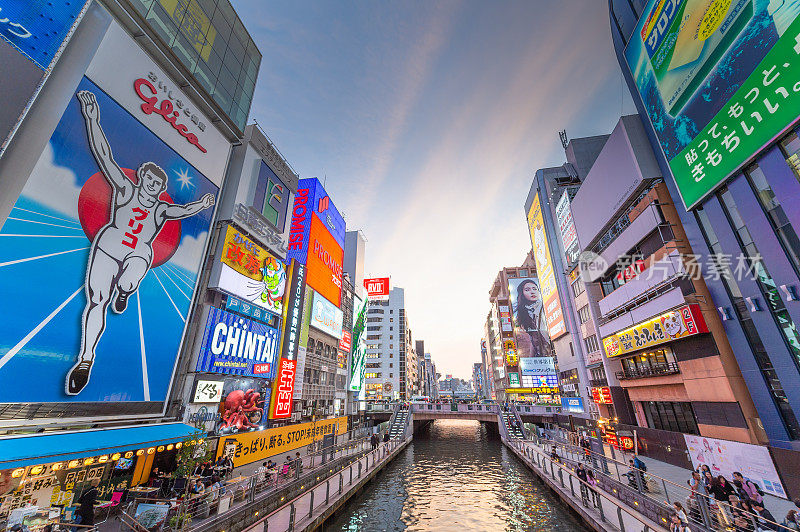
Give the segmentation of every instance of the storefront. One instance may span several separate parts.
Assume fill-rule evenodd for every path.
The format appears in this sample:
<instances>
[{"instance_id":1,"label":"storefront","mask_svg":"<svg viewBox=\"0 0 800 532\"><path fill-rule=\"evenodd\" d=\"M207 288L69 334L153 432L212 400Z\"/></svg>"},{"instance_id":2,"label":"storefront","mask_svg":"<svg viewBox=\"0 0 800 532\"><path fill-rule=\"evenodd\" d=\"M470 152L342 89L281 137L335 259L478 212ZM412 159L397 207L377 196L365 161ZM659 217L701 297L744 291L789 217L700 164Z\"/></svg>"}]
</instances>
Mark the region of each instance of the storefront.
<instances>
[{"instance_id":1,"label":"storefront","mask_svg":"<svg viewBox=\"0 0 800 532\"><path fill-rule=\"evenodd\" d=\"M73 511L75 502L82 492L94 480L100 480L98 488L100 501L110 501L119 492L147 483L154 467L167 472L175 466L178 452L185 445L204 444L204 434L194 427L180 423L147 425L98 430L52 433L0 438L0 524L8 519L15 510L31 506L54 517ZM31 508L24 512L36 513Z\"/></svg>"}]
</instances>

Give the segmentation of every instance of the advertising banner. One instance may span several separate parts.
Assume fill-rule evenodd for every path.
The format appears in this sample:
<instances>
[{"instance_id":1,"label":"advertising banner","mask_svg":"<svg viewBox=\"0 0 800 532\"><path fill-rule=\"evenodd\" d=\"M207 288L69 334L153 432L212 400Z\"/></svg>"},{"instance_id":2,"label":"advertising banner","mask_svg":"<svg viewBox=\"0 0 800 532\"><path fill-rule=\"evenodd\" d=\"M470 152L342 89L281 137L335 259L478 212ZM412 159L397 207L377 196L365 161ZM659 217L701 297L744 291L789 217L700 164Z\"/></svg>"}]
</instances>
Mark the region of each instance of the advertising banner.
<instances>
[{"instance_id":1,"label":"advertising banner","mask_svg":"<svg viewBox=\"0 0 800 532\"><path fill-rule=\"evenodd\" d=\"M565 397L561 397L562 410L572 413L580 413L584 412L582 398L578 397Z\"/></svg>"},{"instance_id":2,"label":"advertising banner","mask_svg":"<svg viewBox=\"0 0 800 532\"><path fill-rule=\"evenodd\" d=\"M244 376L256 376L270 379L274 379L279 342L279 332L266 324L239 316L218 308L210 308L208 315L198 356L196 371Z\"/></svg>"},{"instance_id":3,"label":"advertising banner","mask_svg":"<svg viewBox=\"0 0 800 532\"><path fill-rule=\"evenodd\" d=\"M545 374L543 375L522 375L521 379L523 387L559 387L559 382L557 374Z\"/></svg>"},{"instance_id":4,"label":"advertising banner","mask_svg":"<svg viewBox=\"0 0 800 532\"><path fill-rule=\"evenodd\" d=\"M529 358L521 358L519 362L519 367L522 375L532 376L537 375L556 375L555 361L550 357Z\"/></svg>"},{"instance_id":5,"label":"advertising banner","mask_svg":"<svg viewBox=\"0 0 800 532\"><path fill-rule=\"evenodd\" d=\"M321 294L338 308L341 303L341 292L344 254L343 249L336 241L317 216L313 214L311 222L309 252L306 262L307 268L307 284Z\"/></svg>"},{"instance_id":6,"label":"advertising banner","mask_svg":"<svg viewBox=\"0 0 800 532\"><path fill-rule=\"evenodd\" d=\"M566 333L566 328L557 288L554 269L552 263L551 254L547 240L540 198L537 193L527 217L538 277L540 284L539 289L544 300L544 314L550 340L554 340Z\"/></svg>"},{"instance_id":7,"label":"advertising banner","mask_svg":"<svg viewBox=\"0 0 800 532\"><path fill-rule=\"evenodd\" d=\"M600 404L613 404L612 396L609 387L591 387L591 393L593 402Z\"/></svg>"},{"instance_id":8,"label":"advertising banner","mask_svg":"<svg viewBox=\"0 0 800 532\"><path fill-rule=\"evenodd\" d=\"M515 372L509 372L508 374L509 382L509 386L513 388L514 387L520 387L519 373Z\"/></svg>"},{"instance_id":9,"label":"advertising banner","mask_svg":"<svg viewBox=\"0 0 800 532\"><path fill-rule=\"evenodd\" d=\"M285 419L291 417L295 374L297 361L282 358L279 365L277 377L273 386L270 410L269 409L269 419Z\"/></svg>"},{"instance_id":10,"label":"advertising banner","mask_svg":"<svg viewBox=\"0 0 800 532\"><path fill-rule=\"evenodd\" d=\"M510 333L513 331L512 320L512 316L511 311L509 305L498 305L499 319L501 327L501 333Z\"/></svg>"},{"instance_id":11,"label":"advertising banner","mask_svg":"<svg viewBox=\"0 0 800 532\"><path fill-rule=\"evenodd\" d=\"M340 248L344 248L345 230L345 222L328 195L321 183L315 178L299 179L297 194L294 200L289 237L289 251L286 257L296 260L302 264L306 264L307 257L312 251L309 244L313 242L310 238L311 224L314 215L320 220L323 226Z\"/></svg>"},{"instance_id":12,"label":"advertising banner","mask_svg":"<svg viewBox=\"0 0 800 532\"><path fill-rule=\"evenodd\" d=\"M729 479L733 479L733 472L740 472L744 478L756 483L764 492L781 498L788 499L768 449L762 446L684 434L687 447L693 465L696 470L702 465L707 465L715 477L721 475Z\"/></svg>"},{"instance_id":13,"label":"advertising banner","mask_svg":"<svg viewBox=\"0 0 800 532\"><path fill-rule=\"evenodd\" d=\"M240 231L229 225L226 231L220 259L222 263L217 288L236 296L251 304L256 305L279 315L283 312L283 300L286 288L286 268L283 262L245 236Z\"/></svg>"},{"instance_id":14,"label":"advertising banner","mask_svg":"<svg viewBox=\"0 0 800 532\"><path fill-rule=\"evenodd\" d=\"M268 458L278 456L282 459L288 452L320 440L327 435L341 435L347 433L347 416L305 423L295 424L228 437L220 437L216 454L217 459L224 455L230 457L235 468L255 462L263 462Z\"/></svg>"},{"instance_id":15,"label":"advertising banner","mask_svg":"<svg viewBox=\"0 0 800 532\"><path fill-rule=\"evenodd\" d=\"M232 378L224 380L223 400L220 406L220 421L216 431L220 434L234 434L262 429L266 416L266 400L269 395L269 385L268 381L250 378Z\"/></svg>"},{"instance_id":16,"label":"advertising banner","mask_svg":"<svg viewBox=\"0 0 800 532\"><path fill-rule=\"evenodd\" d=\"M342 338L343 313L339 308L335 306L317 292L313 292L312 305L312 309L310 317L310 326L328 334L338 339Z\"/></svg>"},{"instance_id":17,"label":"advertising banner","mask_svg":"<svg viewBox=\"0 0 800 532\"><path fill-rule=\"evenodd\" d=\"M559 391L558 387L517 387L511 388L512 387L504 389L507 394L513 393L520 394L528 394L551 395L558 395L560 391Z\"/></svg>"},{"instance_id":18,"label":"advertising banner","mask_svg":"<svg viewBox=\"0 0 800 532\"><path fill-rule=\"evenodd\" d=\"M343 331L339 344L338 349L346 355L350 353L352 346L352 335L350 331Z\"/></svg>"},{"instance_id":19,"label":"advertising banner","mask_svg":"<svg viewBox=\"0 0 800 532\"><path fill-rule=\"evenodd\" d=\"M271 325L277 325L277 316L274 314L269 312L265 309L248 302L246 302L230 295L228 295L225 304L226 310L245 315L258 321L262 321Z\"/></svg>"},{"instance_id":20,"label":"advertising banner","mask_svg":"<svg viewBox=\"0 0 800 532\"><path fill-rule=\"evenodd\" d=\"M754 0L649 0L625 50L626 61L677 184L685 206L691 208L796 120L800 112L800 71L797 67L798 53L797 40L800 33L800 6L797 1L773 2L758 2Z\"/></svg>"},{"instance_id":21,"label":"advertising banner","mask_svg":"<svg viewBox=\"0 0 800 532\"><path fill-rule=\"evenodd\" d=\"M223 381L199 380L196 383L192 401L194 403L214 403L218 404L222 399L224 383Z\"/></svg>"},{"instance_id":22,"label":"advertising banner","mask_svg":"<svg viewBox=\"0 0 800 532\"><path fill-rule=\"evenodd\" d=\"M364 279L364 286L367 291L368 298L372 300L385 299L389 297L389 291L390 277L382 277L380 278L376 278Z\"/></svg>"},{"instance_id":23,"label":"advertising banner","mask_svg":"<svg viewBox=\"0 0 800 532\"><path fill-rule=\"evenodd\" d=\"M514 340L503 340L502 344L503 348L503 351L507 365L512 366L516 366L518 362L517 348Z\"/></svg>"},{"instance_id":24,"label":"advertising banner","mask_svg":"<svg viewBox=\"0 0 800 532\"><path fill-rule=\"evenodd\" d=\"M231 146L210 126L202 137L208 147L206 155L187 139L199 142L193 122L181 116L182 134L156 114L169 131L155 126L152 114L159 97L143 102L136 89L151 83L145 76L162 77L160 71L120 28L112 27L76 91L0 233L0 294L0 316L0 402L29 402L164 401L167 396L208 235L221 175L209 176L200 168L215 169L217 162L204 163L211 151L227 154ZM124 51L127 69L119 72L117 54L111 66L107 53ZM175 147L182 143L198 153L189 160ZM28 380L35 374L37 385L21 388L14 384Z\"/></svg>"},{"instance_id":25,"label":"advertising banner","mask_svg":"<svg viewBox=\"0 0 800 532\"><path fill-rule=\"evenodd\" d=\"M219 401L216 405L193 404L185 405L183 420L186 423L205 433L213 433L218 427L221 417L219 410Z\"/></svg>"},{"instance_id":26,"label":"advertising banner","mask_svg":"<svg viewBox=\"0 0 800 532\"><path fill-rule=\"evenodd\" d=\"M0 111L0 154L5 146L6 140L35 96L60 55L61 48L68 40L80 19L88 2L79 0L33 1L5 0L0 3L0 74L6 80L13 79L13 83L4 84L0 93L4 103Z\"/></svg>"},{"instance_id":27,"label":"advertising banner","mask_svg":"<svg viewBox=\"0 0 800 532\"><path fill-rule=\"evenodd\" d=\"M352 362L349 389L354 392L363 392L364 377L366 366L366 352L365 327L368 304L368 300L366 295L362 298L356 295L354 298L354 314L352 338Z\"/></svg>"},{"instance_id":28,"label":"advertising banner","mask_svg":"<svg viewBox=\"0 0 800 532\"><path fill-rule=\"evenodd\" d=\"M566 189L556 205L556 215L560 233L565 252L566 264L571 264L576 261L580 252L575 225L572 217L569 194Z\"/></svg>"},{"instance_id":29,"label":"advertising banner","mask_svg":"<svg viewBox=\"0 0 800 532\"><path fill-rule=\"evenodd\" d=\"M549 334L546 323L542 295L540 291L538 278L534 277L526 278L510 278L508 287L511 300L511 306L513 313L514 334L520 358L537 357L551 357Z\"/></svg>"},{"instance_id":30,"label":"advertising banner","mask_svg":"<svg viewBox=\"0 0 800 532\"><path fill-rule=\"evenodd\" d=\"M283 316L283 332L281 346L281 358L292 360L296 359L299 337L302 323L306 286L305 280L307 271L305 266L293 260L290 267L291 271L291 278L290 289L286 297L286 303Z\"/></svg>"},{"instance_id":31,"label":"advertising banner","mask_svg":"<svg viewBox=\"0 0 800 532\"><path fill-rule=\"evenodd\" d=\"M606 356L610 358L686 337L709 332L698 304L689 304L655 317L609 336L603 338L603 345Z\"/></svg>"}]
</instances>

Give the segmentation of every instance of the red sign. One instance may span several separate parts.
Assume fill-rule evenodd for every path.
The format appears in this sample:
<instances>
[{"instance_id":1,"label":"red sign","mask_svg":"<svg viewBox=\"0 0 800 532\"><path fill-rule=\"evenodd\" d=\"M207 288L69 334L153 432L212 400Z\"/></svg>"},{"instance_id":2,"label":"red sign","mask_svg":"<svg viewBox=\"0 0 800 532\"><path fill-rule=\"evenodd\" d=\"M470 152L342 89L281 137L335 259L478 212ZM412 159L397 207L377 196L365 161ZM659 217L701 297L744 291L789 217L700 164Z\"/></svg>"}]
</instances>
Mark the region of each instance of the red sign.
<instances>
[{"instance_id":1,"label":"red sign","mask_svg":"<svg viewBox=\"0 0 800 532\"><path fill-rule=\"evenodd\" d=\"M613 402L611 395L610 388L608 387L592 387L591 392L593 401L597 404L612 404Z\"/></svg>"},{"instance_id":2,"label":"red sign","mask_svg":"<svg viewBox=\"0 0 800 532\"><path fill-rule=\"evenodd\" d=\"M619 446L623 449L627 451L633 450L634 446L634 441L632 437L626 436L618 436Z\"/></svg>"},{"instance_id":3,"label":"red sign","mask_svg":"<svg viewBox=\"0 0 800 532\"><path fill-rule=\"evenodd\" d=\"M281 358L276 380L273 386L272 401L269 418L272 419L279 419L290 418L292 411L292 403L295 378L296 361Z\"/></svg>"},{"instance_id":4,"label":"red sign","mask_svg":"<svg viewBox=\"0 0 800 532\"><path fill-rule=\"evenodd\" d=\"M646 268L646 263L642 259L638 259L622 271L618 273L616 277L618 281L622 281L626 282L634 278Z\"/></svg>"},{"instance_id":5,"label":"red sign","mask_svg":"<svg viewBox=\"0 0 800 532\"><path fill-rule=\"evenodd\" d=\"M364 287L366 288L369 299L381 298L389 296L389 277L384 277L382 278L378 278L364 279Z\"/></svg>"},{"instance_id":6,"label":"red sign","mask_svg":"<svg viewBox=\"0 0 800 532\"><path fill-rule=\"evenodd\" d=\"M352 345L351 346L352 341L352 337L350 331L343 331L342 336L339 343L338 349L346 353L350 353Z\"/></svg>"}]
</instances>

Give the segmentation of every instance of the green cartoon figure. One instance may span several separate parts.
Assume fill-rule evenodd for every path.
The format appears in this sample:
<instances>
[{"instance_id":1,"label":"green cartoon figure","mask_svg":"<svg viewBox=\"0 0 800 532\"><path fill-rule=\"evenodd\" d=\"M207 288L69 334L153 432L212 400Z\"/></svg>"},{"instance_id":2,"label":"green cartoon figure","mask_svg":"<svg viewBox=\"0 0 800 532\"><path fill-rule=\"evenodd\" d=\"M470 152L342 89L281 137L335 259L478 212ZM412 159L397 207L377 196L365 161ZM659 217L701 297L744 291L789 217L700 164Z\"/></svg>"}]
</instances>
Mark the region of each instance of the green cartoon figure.
<instances>
[{"instance_id":1,"label":"green cartoon figure","mask_svg":"<svg viewBox=\"0 0 800 532\"><path fill-rule=\"evenodd\" d=\"M285 290L286 278L286 274L285 267L273 257L268 257L265 261L264 267L261 270L263 277L264 288L261 295L261 300L274 309L280 309Z\"/></svg>"}]
</instances>

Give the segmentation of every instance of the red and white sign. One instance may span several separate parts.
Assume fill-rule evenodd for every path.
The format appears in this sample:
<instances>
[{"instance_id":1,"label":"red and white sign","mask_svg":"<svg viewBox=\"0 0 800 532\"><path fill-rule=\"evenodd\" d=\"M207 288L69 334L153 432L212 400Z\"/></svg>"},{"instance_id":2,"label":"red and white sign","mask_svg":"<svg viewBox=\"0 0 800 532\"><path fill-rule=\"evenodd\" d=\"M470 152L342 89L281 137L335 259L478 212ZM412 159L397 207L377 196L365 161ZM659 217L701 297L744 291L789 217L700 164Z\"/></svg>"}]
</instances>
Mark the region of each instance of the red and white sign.
<instances>
[{"instance_id":1,"label":"red and white sign","mask_svg":"<svg viewBox=\"0 0 800 532\"><path fill-rule=\"evenodd\" d=\"M613 404L611 393L609 387L592 387L591 392L593 401L598 404Z\"/></svg>"},{"instance_id":2,"label":"red and white sign","mask_svg":"<svg viewBox=\"0 0 800 532\"><path fill-rule=\"evenodd\" d=\"M379 278L364 279L364 285L367 291L368 298L371 300L373 299L388 298L389 294L389 285L390 277L383 277Z\"/></svg>"},{"instance_id":3,"label":"red and white sign","mask_svg":"<svg viewBox=\"0 0 800 532\"><path fill-rule=\"evenodd\" d=\"M277 376L274 386L272 402L269 419L279 419L290 418L292 411L292 405L296 365L296 361L281 358Z\"/></svg>"},{"instance_id":4,"label":"red and white sign","mask_svg":"<svg viewBox=\"0 0 800 532\"><path fill-rule=\"evenodd\" d=\"M346 353L350 353L352 345L352 337L351 332L343 330L338 349Z\"/></svg>"}]
</instances>

